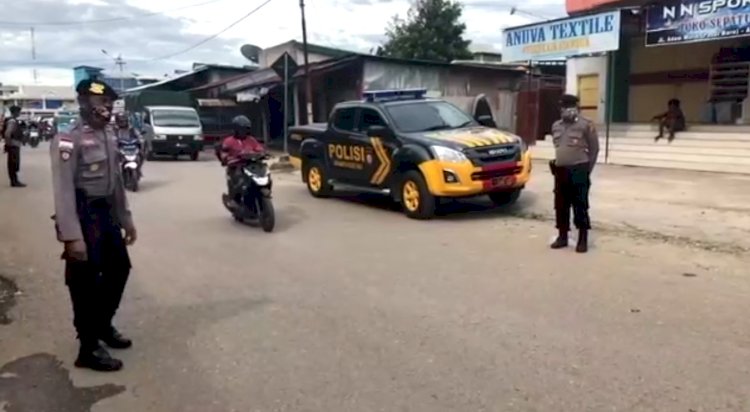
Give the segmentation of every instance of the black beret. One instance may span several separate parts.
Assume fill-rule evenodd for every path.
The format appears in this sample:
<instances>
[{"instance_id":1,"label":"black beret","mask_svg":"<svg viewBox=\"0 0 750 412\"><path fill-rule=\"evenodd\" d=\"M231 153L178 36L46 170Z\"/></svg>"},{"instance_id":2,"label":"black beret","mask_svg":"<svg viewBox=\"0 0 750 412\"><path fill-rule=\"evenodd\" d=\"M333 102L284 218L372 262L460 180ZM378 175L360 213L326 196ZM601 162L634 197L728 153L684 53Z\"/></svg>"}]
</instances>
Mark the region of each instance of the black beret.
<instances>
[{"instance_id":1,"label":"black beret","mask_svg":"<svg viewBox=\"0 0 750 412\"><path fill-rule=\"evenodd\" d=\"M574 107L578 105L579 101L578 97L575 96L570 94L565 94L563 95L562 95L559 102L561 107L565 108Z\"/></svg>"},{"instance_id":2,"label":"black beret","mask_svg":"<svg viewBox=\"0 0 750 412\"><path fill-rule=\"evenodd\" d=\"M79 96L106 95L115 100L118 98L117 92L110 86L104 82L98 80L90 79L85 79L77 84L76 91Z\"/></svg>"}]
</instances>

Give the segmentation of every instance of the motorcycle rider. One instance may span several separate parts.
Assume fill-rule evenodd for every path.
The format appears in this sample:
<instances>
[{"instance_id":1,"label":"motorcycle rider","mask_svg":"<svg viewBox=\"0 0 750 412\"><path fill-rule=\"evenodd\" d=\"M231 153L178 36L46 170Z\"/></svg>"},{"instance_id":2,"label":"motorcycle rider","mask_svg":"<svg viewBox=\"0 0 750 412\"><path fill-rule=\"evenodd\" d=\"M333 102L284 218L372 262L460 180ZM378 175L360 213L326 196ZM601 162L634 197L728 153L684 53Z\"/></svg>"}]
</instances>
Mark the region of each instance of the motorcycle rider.
<instances>
[{"instance_id":1,"label":"motorcycle rider","mask_svg":"<svg viewBox=\"0 0 750 412\"><path fill-rule=\"evenodd\" d=\"M261 153L265 151L264 146L258 142L255 138L250 135L251 127L251 122L245 115L238 115L232 119L233 135L225 138L222 143L218 156L222 164L226 169L228 189L228 195L233 202L238 202L240 193L239 183L241 174L242 155L250 153Z\"/></svg>"},{"instance_id":2,"label":"motorcycle rider","mask_svg":"<svg viewBox=\"0 0 750 412\"><path fill-rule=\"evenodd\" d=\"M120 112L115 115L115 129L118 145L119 146L126 144L131 144L135 140L137 144L139 152L137 166L138 177L142 177L141 169L143 162L143 152L144 148L142 136L136 129L130 126L129 120L125 112Z\"/></svg>"}]
</instances>

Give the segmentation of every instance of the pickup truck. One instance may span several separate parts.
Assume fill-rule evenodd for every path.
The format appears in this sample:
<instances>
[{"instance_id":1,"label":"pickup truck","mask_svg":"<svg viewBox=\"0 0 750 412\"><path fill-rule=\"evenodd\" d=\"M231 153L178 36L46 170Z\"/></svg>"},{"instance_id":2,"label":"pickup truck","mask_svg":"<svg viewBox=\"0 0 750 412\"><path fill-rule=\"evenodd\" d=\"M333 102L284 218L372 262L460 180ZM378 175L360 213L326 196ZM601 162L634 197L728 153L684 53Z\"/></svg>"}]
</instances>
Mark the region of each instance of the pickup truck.
<instances>
[{"instance_id":1,"label":"pickup truck","mask_svg":"<svg viewBox=\"0 0 750 412\"><path fill-rule=\"evenodd\" d=\"M287 140L290 161L301 170L302 179L313 197L330 196L335 187L340 186L364 192L375 191L388 193L401 204L406 215L418 219L428 219L434 216L438 199L488 195L497 205L506 205L516 201L530 176L531 166L530 154L524 141L516 135L496 129L490 116L481 116L476 120L444 100L424 98L425 90L403 90L397 91L366 92L364 100L340 103L333 108L328 124L315 124L290 128Z\"/></svg>"}]
</instances>

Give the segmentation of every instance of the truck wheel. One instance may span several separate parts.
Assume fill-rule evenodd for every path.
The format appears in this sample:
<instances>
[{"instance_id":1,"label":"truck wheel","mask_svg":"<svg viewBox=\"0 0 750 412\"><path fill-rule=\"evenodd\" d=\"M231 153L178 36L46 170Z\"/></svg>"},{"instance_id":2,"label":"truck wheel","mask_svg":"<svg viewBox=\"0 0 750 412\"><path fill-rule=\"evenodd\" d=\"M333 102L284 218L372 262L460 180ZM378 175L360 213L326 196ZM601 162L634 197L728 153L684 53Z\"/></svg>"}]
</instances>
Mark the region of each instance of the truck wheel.
<instances>
[{"instance_id":1,"label":"truck wheel","mask_svg":"<svg viewBox=\"0 0 750 412\"><path fill-rule=\"evenodd\" d=\"M331 186L328 182L325 169L319 161L311 160L313 161L305 161L303 168L304 177L308 190L313 197L320 198L330 196L331 190L332 190Z\"/></svg>"},{"instance_id":2,"label":"truck wheel","mask_svg":"<svg viewBox=\"0 0 750 412\"><path fill-rule=\"evenodd\" d=\"M515 189L515 190L491 193L488 195L493 203L498 206L507 206L515 203L520 197L521 189Z\"/></svg>"},{"instance_id":3,"label":"truck wheel","mask_svg":"<svg viewBox=\"0 0 750 412\"><path fill-rule=\"evenodd\" d=\"M405 173L401 181L400 190L400 198L405 213L409 218L424 220L430 219L434 216L436 209L436 198L430 192L424 178L420 172L412 170Z\"/></svg>"}]
</instances>

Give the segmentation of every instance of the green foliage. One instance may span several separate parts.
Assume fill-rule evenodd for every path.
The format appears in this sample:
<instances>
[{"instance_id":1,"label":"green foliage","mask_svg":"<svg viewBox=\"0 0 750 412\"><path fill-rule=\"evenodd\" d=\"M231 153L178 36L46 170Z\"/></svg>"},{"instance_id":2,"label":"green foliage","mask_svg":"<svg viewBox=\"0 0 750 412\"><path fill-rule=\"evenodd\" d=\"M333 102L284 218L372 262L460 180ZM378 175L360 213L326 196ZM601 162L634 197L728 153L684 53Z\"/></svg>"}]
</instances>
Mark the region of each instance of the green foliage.
<instances>
[{"instance_id":1,"label":"green foliage","mask_svg":"<svg viewBox=\"0 0 750 412\"><path fill-rule=\"evenodd\" d=\"M390 57L447 62L458 59L471 59L472 55L469 49L470 41L463 38L467 26L461 22L462 5L455 0L416 0L409 11L406 20L395 16L386 31L387 41L375 51L378 55Z\"/></svg>"}]
</instances>

